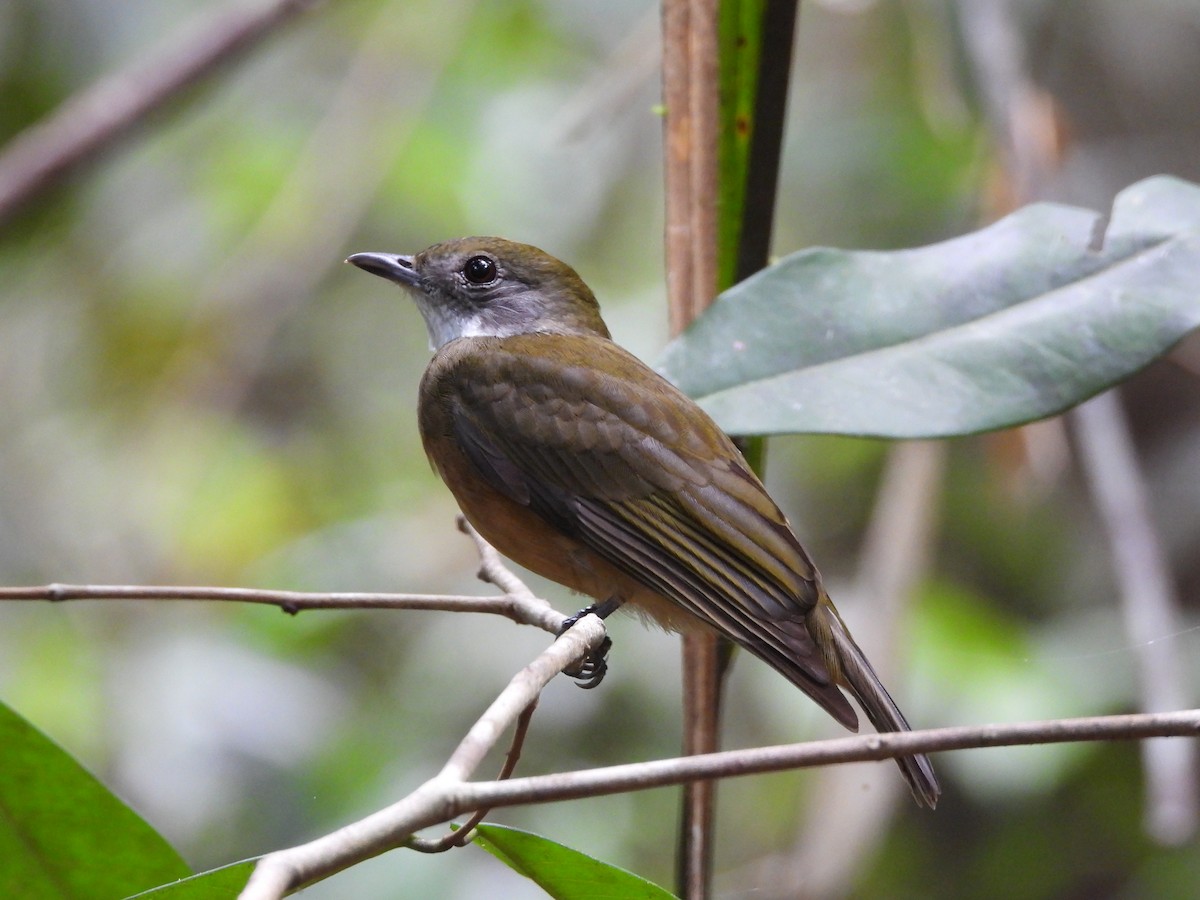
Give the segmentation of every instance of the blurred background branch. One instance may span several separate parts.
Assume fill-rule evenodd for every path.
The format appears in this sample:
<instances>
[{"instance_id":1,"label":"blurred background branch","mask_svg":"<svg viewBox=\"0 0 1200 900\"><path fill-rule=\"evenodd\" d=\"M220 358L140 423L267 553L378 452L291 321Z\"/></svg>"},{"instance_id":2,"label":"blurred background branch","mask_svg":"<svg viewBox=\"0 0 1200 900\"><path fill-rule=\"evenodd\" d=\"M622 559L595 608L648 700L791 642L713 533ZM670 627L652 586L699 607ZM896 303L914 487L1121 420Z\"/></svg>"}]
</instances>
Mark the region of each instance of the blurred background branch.
<instances>
[{"instance_id":1,"label":"blurred background branch","mask_svg":"<svg viewBox=\"0 0 1200 900\"><path fill-rule=\"evenodd\" d=\"M1150 712L1183 708L1191 699L1176 642L1164 638L1182 633L1184 627L1165 554L1148 507L1148 499L1125 416L1115 393L1107 393L1072 411L1082 465L1112 548L1112 568L1132 653L1137 657L1142 709ZM1141 749L1146 775L1146 828L1155 839L1169 845L1181 845L1194 835L1197 824L1197 758L1195 742L1146 742Z\"/></svg>"},{"instance_id":2,"label":"blurred background branch","mask_svg":"<svg viewBox=\"0 0 1200 900\"><path fill-rule=\"evenodd\" d=\"M1184 631L1165 556L1151 514L1125 414L1115 394L1110 392L1072 411L1084 471L1111 546L1110 558L1131 651L1137 657L1142 710L1151 711L1179 709L1189 702L1176 642L1156 639ZM965 0L960 11L965 44L983 94L989 123L1000 149L1006 203L1016 206L1046 198L1064 155L1061 104L1033 83L1014 5L1004 0ZM1142 747L1146 779L1146 826L1153 838L1168 844L1181 844L1195 832L1197 821L1197 748L1190 742L1148 742Z\"/></svg>"},{"instance_id":3,"label":"blurred background branch","mask_svg":"<svg viewBox=\"0 0 1200 900\"><path fill-rule=\"evenodd\" d=\"M927 575L936 538L936 523L947 450L945 442L899 442L889 448L871 517L863 541L858 572L849 596L853 609L871 612L862 621L857 638L877 669L897 693L907 693L907 687L896 677L906 666L903 657L909 646L906 622L916 590ZM837 896L851 890L857 869L877 850L903 787L876 771L865 773L849 766L823 770L814 788L814 801L792 852L765 860L763 876L775 885L775 895ZM860 796L856 804L839 803L838 799L858 790Z\"/></svg>"},{"instance_id":4,"label":"blurred background branch","mask_svg":"<svg viewBox=\"0 0 1200 900\"><path fill-rule=\"evenodd\" d=\"M238 56L247 53L294 16L314 5L318 0L255 0L228 5L217 14L208 13L191 23L149 56L105 77L69 99L47 119L22 132L0 150L0 226L22 206L120 138L148 116Z\"/></svg>"}]
</instances>

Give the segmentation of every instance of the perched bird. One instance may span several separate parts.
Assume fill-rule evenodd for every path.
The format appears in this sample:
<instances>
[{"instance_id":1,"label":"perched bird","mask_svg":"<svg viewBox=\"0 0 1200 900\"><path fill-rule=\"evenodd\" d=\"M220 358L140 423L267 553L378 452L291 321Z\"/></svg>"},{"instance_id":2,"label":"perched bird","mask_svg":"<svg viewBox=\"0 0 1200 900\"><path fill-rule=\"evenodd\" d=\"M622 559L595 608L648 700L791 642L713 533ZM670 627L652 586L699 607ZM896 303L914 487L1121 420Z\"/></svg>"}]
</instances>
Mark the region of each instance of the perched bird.
<instances>
[{"instance_id":1,"label":"perched bird","mask_svg":"<svg viewBox=\"0 0 1200 900\"><path fill-rule=\"evenodd\" d=\"M419 389L419 430L431 463L455 496L467 520L500 552L533 571L601 601L589 610L604 616L625 603L670 630L710 626L771 665L849 729L856 730L859 720L840 687L852 693L878 731L908 731L908 724L841 620L814 565L784 516L730 439L691 399L611 340L594 295L573 269L537 248L493 237L471 237L437 244L415 255L356 253L346 261L408 289L424 318L435 353ZM933 808L941 790L925 755L896 759L918 802Z\"/></svg>"}]
</instances>

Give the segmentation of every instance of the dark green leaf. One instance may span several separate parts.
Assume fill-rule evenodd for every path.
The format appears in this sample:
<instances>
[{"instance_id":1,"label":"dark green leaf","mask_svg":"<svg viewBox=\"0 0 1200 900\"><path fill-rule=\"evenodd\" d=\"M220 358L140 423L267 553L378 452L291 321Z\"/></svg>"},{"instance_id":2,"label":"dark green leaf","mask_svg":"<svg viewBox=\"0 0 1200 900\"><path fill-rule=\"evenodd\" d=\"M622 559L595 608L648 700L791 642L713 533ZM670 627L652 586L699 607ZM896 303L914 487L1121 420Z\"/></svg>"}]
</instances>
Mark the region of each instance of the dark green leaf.
<instances>
[{"instance_id":1,"label":"dark green leaf","mask_svg":"<svg viewBox=\"0 0 1200 900\"><path fill-rule=\"evenodd\" d=\"M762 40L761 27L763 8L762 0L725 0L719 4L719 86L720 144L718 150L718 242L718 287L728 286L734 282L743 225L746 185L758 86L757 79Z\"/></svg>"},{"instance_id":2,"label":"dark green leaf","mask_svg":"<svg viewBox=\"0 0 1200 900\"><path fill-rule=\"evenodd\" d=\"M979 232L921 249L893 252L852 252L817 248L797 253L726 291L688 332L668 347L660 368L734 434L817 432L904 438L952 436L1011 426L1057 413L1123 380L1158 357L1200 322L1200 187L1159 176L1134 185L1118 195L1107 232L1101 233L1095 212L1058 205L1032 205Z\"/></svg>"},{"instance_id":3,"label":"dark green leaf","mask_svg":"<svg viewBox=\"0 0 1200 900\"><path fill-rule=\"evenodd\" d=\"M724 289L764 267L769 255L795 28L796 5L794 0L719 0L718 9L719 136L717 160L717 288Z\"/></svg>"},{"instance_id":4,"label":"dark green leaf","mask_svg":"<svg viewBox=\"0 0 1200 900\"><path fill-rule=\"evenodd\" d=\"M245 886L256 864L257 859L251 859L218 868L151 889L135 895L127 900L227 900L236 896Z\"/></svg>"},{"instance_id":5,"label":"dark green leaf","mask_svg":"<svg viewBox=\"0 0 1200 900\"><path fill-rule=\"evenodd\" d=\"M124 897L152 886L190 876L191 870L163 838L65 752L5 705L0 704L0 896L36 900L43 898L79 898L83 900Z\"/></svg>"},{"instance_id":6,"label":"dark green leaf","mask_svg":"<svg viewBox=\"0 0 1200 900\"><path fill-rule=\"evenodd\" d=\"M673 896L662 888L630 872L596 860L577 851L540 836L508 827L491 824L479 826L474 843L495 856L515 871L532 880L556 900L669 900Z\"/></svg>"}]
</instances>

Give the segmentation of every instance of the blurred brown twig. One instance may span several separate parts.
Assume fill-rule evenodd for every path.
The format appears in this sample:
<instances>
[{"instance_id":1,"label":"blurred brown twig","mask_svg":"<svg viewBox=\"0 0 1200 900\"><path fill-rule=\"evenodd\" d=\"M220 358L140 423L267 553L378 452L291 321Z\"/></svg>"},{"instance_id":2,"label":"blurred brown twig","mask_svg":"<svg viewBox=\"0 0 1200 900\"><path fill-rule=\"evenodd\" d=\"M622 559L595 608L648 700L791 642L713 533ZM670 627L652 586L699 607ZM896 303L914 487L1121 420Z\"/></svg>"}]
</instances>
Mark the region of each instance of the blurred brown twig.
<instances>
[{"instance_id":1,"label":"blurred brown twig","mask_svg":"<svg viewBox=\"0 0 1200 900\"><path fill-rule=\"evenodd\" d=\"M1080 460L1106 532L1125 623L1138 664L1141 708L1152 711L1177 708L1186 702L1183 669L1171 642L1154 643L1156 638L1177 633L1182 627L1165 552L1152 517L1127 418L1115 394L1109 392L1071 411ZM1064 151L1058 136L1064 131L1055 98L1038 87L1031 77L1026 46L1011 5L1000 0L968 0L961 8L964 42L984 94L988 122L999 148L1010 200L1016 205L1046 198ZM1146 827L1157 841L1178 845L1195 833L1200 813L1193 745L1147 742L1142 751L1146 778Z\"/></svg>"},{"instance_id":2,"label":"blurred brown twig","mask_svg":"<svg viewBox=\"0 0 1200 900\"><path fill-rule=\"evenodd\" d=\"M430 611L488 613L506 617L519 624L533 625L554 634L558 633L567 617L553 609L547 601L538 597L506 567L498 553L460 517L458 527L473 540L480 557L479 579L498 588L504 593L497 596L446 595L364 592L314 592L207 586L104 585L53 584L24 587L0 587L0 601L146 600L169 601L187 600L249 603L276 606L290 614L317 609L400 609Z\"/></svg>"},{"instance_id":3,"label":"blurred brown twig","mask_svg":"<svg viewBox=\"0 0 1200 900\"><path fill-rule=\"evenodd\" d=\"M202 21L191 23L146 57L108 75L64 101L48 118L24 130L0 151L0 225L7 221L23 206L81 164L89 160L175 96L216 71L223 64L252 48L297 14L316 4L316 0L258 0L254 2L231 4L215 14L205 14Z\"/></svg>"}]
</instances>

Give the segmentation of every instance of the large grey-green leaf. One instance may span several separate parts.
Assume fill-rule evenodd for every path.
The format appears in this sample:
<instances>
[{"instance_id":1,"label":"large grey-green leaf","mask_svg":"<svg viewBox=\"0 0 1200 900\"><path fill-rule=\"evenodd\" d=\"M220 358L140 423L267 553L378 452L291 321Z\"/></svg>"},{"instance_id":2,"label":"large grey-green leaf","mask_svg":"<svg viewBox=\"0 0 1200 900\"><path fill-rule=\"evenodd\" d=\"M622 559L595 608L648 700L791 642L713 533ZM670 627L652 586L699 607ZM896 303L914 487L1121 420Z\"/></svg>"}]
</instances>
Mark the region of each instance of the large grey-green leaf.
<instances>
[{"instance_id":1,"label":"large grey-green leaf","mask_svg":"<svg viewBox=\"0 0 1200 900\"><path fill-rule=\"evenodd\" d=\"M1057 413L1125 379L1163 353L1200 323L1200 187L1169 177L1155 177L1130 186L1116 198L1108 228L1093 211L1058 205L1032 205L976 233L919 249L886 253L813 249L799 252L724 292L706 314L666 349L659 368L711 413L726 430L738 434L813 432L905 438L961 435L1010 426Z\"/></svg>"}]
</instances>

